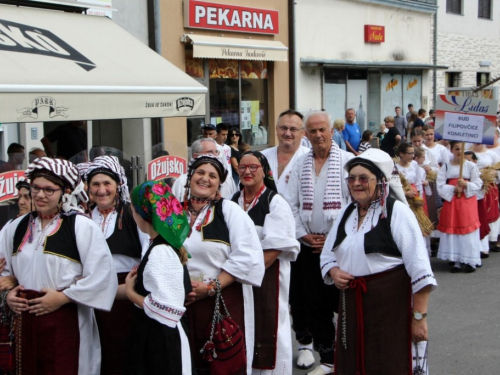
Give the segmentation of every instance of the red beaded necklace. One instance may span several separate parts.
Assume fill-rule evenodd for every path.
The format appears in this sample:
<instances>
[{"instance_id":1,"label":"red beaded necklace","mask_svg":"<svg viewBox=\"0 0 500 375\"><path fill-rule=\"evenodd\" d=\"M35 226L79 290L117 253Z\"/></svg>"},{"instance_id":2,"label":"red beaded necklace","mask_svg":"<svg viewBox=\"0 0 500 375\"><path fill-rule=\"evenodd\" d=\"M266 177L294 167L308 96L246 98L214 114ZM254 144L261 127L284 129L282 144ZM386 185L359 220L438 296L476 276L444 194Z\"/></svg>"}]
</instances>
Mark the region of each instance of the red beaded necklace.
<instances>
[{"instance_id":1,"label":"red beaded necklace","mask_svg":"<svg viewBox=\"0 0 500 375\"><path fill-rule=\"evenodd\" d=\"M42 220L50 220L54 218L55 216L59 214L59 211L56 211L56 212L52 214L46 215L40 214L42 213L38 211L38 217Z\"/></svg>"},{"instance_id":2,"label":"red beaded necklace","mask_svg":"<svg viewBox=\"0 0 500 375\"><path fill-rule=\"evenodd\" d=\"M104 216L105 215L106 215L116 210L115 206L110 206L112 207L109 207L105 209L100 209L98 208L99 213Z\"/></svg>"}]
</instances>

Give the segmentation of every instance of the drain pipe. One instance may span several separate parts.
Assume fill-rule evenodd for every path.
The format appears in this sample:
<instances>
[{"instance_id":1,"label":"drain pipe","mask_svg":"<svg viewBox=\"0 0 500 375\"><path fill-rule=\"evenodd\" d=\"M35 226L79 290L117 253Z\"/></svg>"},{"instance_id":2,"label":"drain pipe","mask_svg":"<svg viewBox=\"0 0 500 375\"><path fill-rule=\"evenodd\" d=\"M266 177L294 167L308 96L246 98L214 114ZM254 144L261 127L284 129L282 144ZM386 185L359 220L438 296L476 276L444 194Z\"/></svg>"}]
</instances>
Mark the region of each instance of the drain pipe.
<instances>
[{"instance_id":1,"label":"drain pipe","mask_svg":"<svg viewBox=\"0 0 500 375\"><path fill-rule=\"evenodd\" d=\"M437 14L438 10L436 8L436 12L434 14L434 31L433 40L434 44L433 49L434 49L433 56L433 62L435 66L436 66L438 62L437 53L437 34L438 18ZM433 108L435 109L437 97L437 70L435 67L433 77Z\"/></svg>"}]
</instances>

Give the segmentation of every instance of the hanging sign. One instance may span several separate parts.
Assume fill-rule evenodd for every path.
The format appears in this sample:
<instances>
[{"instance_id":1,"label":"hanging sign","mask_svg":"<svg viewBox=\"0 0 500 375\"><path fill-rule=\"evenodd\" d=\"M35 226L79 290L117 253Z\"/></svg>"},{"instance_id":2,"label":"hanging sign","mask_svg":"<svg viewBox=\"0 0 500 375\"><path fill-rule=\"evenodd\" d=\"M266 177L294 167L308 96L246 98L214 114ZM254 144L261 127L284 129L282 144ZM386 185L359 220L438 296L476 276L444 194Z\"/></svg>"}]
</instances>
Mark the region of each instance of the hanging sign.
<instances>
[{"instance_id":1,"label":"hanging sign","mask_svg":"<svg viewBox=\"0 0 500 375\"><path fill-rule=\"evenodd\" d=\"M0 203L5 201L18 198L19 194L17 188L16 190L16 185L19 179L20 178L25 176L24 171L20 170L14 170L16 171L11 171L0 174Z\"/></svg>"},{"instance_id":2,"label":"hanging sign","mask_svg":"<svg viewBox=\"0 0 500 375\"><path fill-rule=\"evenodd\" d=\"M181 175L187 173L187 160L181 157L167 155L155 159L149 162L147 166L147 176L148 180L159 180L167 178L177 178Z\"/></svg>"}]
</instances>

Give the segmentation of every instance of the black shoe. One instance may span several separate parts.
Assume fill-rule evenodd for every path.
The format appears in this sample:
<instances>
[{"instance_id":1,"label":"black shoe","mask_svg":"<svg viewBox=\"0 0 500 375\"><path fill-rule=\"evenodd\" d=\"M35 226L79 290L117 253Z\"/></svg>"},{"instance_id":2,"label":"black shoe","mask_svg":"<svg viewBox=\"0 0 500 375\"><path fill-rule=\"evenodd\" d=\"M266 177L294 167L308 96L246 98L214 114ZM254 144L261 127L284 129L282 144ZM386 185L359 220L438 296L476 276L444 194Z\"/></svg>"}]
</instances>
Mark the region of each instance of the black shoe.
<instances>
[{"instance_id":1,"label":"black shoe","mask_svg":"<svg viewBox=\"0 0 500 375\"><path fill-rule=\"evenodd\" d=\"M431 257L436 257L437 255L437 251L431 250L430 258Z\"/></svg>"},{"instance_id":2,"label":"black shoe","mask_svg":"<svg viewBox=\"0 0 500 375\"><path fill-rule=\"evenodd\" d=\"M461 272L461 268L457 267L452 267L450 271L452 273L456 273Z\"/></svg>"},{"instance_id":3,"label":"black shoe","mask_svg":"<svg viewBox=\"0 0 500 375\"><path fill-rule=\"evenodd\" d=\"M481 268L482 266L482 264L478 264L477 263L476 268Z\"/></svg>"},{"instance_id":4,"label":"black shoe","mask_svg":"<svg viewBox=\"0 0 500 375\"><path fill-rule=\"evenodd\" d=\"M485 259L489 258L489 254L487 253L481 252L480 254L480 258L483 259Z\"/></svg>"},{"instance_id":5,"label":"black shoe","mask_svg":"<svg viewBox=\"0 0 500 375\"><path fill-rule=\"evenodd\" d=\"M464 269L464 272L467 273L471 273L476 271L477 270L473 267L469 265L466 265Z\"/></svg>"},{"instance_id":6,"label":"black shoe","mask_svg":"<svg viewBox=\"0 0 500 375\"><path fill-rule=\"evenodd\" d=\"M454 261L450 261L449 263L448 261L448 265L453 266L455 265L455 262Z\"/></svg>"},{"instance_id":7,"label":"black shoe","mask_svg":"<svg viewBox=\"0 0 500 375\"><path fill-rule=\"evenodd\" d=\"M496 246L493 247L489 249L491 250L489 251L494 252L498 252L496 253L500 252L500 247Z\"/></svg>"}]
</instances>

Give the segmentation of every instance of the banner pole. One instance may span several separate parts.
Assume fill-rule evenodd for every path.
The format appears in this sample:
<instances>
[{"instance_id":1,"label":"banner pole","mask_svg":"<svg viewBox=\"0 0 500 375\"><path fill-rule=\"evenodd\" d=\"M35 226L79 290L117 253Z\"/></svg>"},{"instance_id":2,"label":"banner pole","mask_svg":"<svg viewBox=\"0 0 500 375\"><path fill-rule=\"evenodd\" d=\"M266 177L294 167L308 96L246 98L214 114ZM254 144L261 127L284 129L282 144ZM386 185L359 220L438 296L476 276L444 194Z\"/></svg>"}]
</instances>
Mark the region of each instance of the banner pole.
<instances>
[{"instance_id":1,"label":"banner pole","mask_svg":"<svg viewBox=\"0 0 500 375\"><path fill-rule=\"evenodd\" d=\"M460 159L459 180L460 179L462 179L463 173L464 156L465 148L465 142L461 142L462 145ZM458 192L457 195L459 199L461 196L461 192Z\"/></svg>"}]
</instances>

